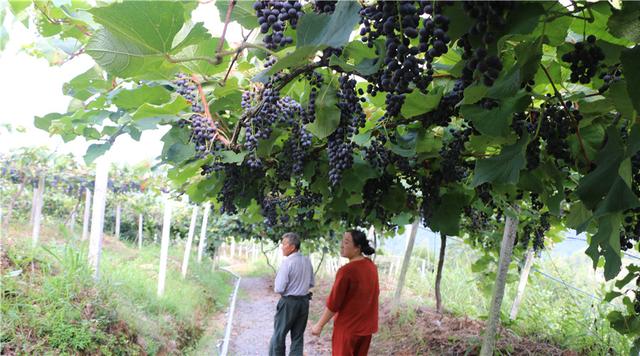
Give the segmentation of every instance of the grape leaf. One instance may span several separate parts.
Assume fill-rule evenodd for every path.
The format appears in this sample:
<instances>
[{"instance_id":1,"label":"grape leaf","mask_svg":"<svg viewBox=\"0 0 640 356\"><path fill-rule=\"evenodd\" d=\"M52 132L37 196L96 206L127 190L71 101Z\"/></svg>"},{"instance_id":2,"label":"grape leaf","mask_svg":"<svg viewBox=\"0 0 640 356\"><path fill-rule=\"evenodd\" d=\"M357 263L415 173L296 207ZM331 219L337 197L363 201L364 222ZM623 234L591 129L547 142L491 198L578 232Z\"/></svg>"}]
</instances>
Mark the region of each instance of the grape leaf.
<instances>
[{"instance_id":1,"label":"grape leaf","mask_svg":"<svg viewBox=\"0 0 640 356\"><path fill-rule=\"evenodd\" d=\"M475 187L487 182L507 184L515 184L519 181L520 171L526 166L525 153L526 147L529 141L528 135L524 135L514 144L509 146L505 146L497 156L479 160L476 163L472 185Z\"/></svg>"},{"instance_id":2,"label":"grape leaf","mask_svg":"<svg viewBox=\"0 0 640 356\"><path fill-rule=\"evenodd\" d=\"M253 8L253 1L236 1L231 13L231 20L236 22L246 29L252 29L258 27L258 24L255 10ZM214 2L218 10L220 22L224 24L225 22L227 10L229 6L230 0L218 0Z\"/></svg>"},{"instance_id":3,"label":"grape leaf","mask_svg":"<svg viewBox=\"0 0 640 356\"><path fill-rule=\"evenodd\" d=\"M330 15L314 13L306 13L300 20L296 31L297 37L296 46L299 48L307 46L316 46L341 47L348 41L352 31L360 19L359 12L361 7L358 2L350 1L339 1L336 5L335 11Z\"/></svg>"},{"instance_id":4,"label":"grape leaf","mask_svg":"<svg viewBox=\"0 0 640 356\"><path fill-rule=\"evenodd\" d=\"M132 90L124 90L119 92L112 98L112 103L123 109L135 109L146 103L154 105L160 105L170 100L170 94L163 86L150 86L144 85Z\"/></svg>"},{"instance_id":5,"label":"grape leaf","mask_svg":"<svg viewBox=\"0 0 640 356\"><path fill-rule=\"evenodd\" d=\"M89 165L94 162L97 158L101 156L109 150L112 144L109 142L101 144L93 144L89 146L85 155L84 156L84 160L87 165Z\"/></svg>"},{"instance_id":6,"label":"grape leaf","mask_svg":"<svg viewBox=\"0 0 640 356\"><path fill-rule=\"evenodd\" d=\"M338 101L337 92L334 86L330 82L321 88L316 101L316 118L314 122L306 125L306 129L319 139L322 139L332 134L338 126L340 119L340 110L337 105Z\"/></svg>"},{"instance_id":7,"label":"grape leaf","mask_svg":"<svg viewBox=\"0 0 640 356\"><path fill-rule=\"evenodd\" d=\"M600 255L605 257L604 275L606 280L611 280L619 273L621 266L619 231L622 219L621 213L615 213L603 217L598 220L598 232L592 236L588 247L585 253L592 258L594 269L597 265Z\"/></svg>"},{"instance_id":8,"label":"grape leaf","mask_svg":"<svg viewBox=\"0 0 640 356\"><path fill-rule=\"evenodd\" d=\"M624 74L627 82L627 90L636 112L640 112L640 88L637 83L640 83L640 65L637 64L640 63L640 45L636 45L635 47L623 51L620 57L624 70Z\"/></svg>"}]
</instances>

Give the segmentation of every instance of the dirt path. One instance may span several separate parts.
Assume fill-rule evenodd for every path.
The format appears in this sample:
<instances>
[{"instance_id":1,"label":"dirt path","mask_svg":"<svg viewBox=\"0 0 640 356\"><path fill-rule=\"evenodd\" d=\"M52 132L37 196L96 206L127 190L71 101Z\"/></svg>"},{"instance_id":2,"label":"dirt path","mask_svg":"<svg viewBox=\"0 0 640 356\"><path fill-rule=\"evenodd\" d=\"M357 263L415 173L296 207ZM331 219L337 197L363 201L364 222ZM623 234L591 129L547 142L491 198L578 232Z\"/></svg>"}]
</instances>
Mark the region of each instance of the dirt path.
<instances>
[{"instance_id":1,"label":"dirt path","mask_svg":"<svg viewBox=\"0 0 640 356\"><path fill-rule=\"evenodd\" d=\"M273 324L276 307L279 296L273 292L272 282L269 277L243 277L240 284L240 294L237 301L232 330L229 351L229 355L247 356L252 355L268 355L269 342L273 332ZM319 339L311 335L309 324L305 333L305 356L317 356L330 354L330 345L325 337ZM289 349L290 338L287 336L287 353ZM319 303L316 299L311 303Z\"/></svg>"}]
</instances>

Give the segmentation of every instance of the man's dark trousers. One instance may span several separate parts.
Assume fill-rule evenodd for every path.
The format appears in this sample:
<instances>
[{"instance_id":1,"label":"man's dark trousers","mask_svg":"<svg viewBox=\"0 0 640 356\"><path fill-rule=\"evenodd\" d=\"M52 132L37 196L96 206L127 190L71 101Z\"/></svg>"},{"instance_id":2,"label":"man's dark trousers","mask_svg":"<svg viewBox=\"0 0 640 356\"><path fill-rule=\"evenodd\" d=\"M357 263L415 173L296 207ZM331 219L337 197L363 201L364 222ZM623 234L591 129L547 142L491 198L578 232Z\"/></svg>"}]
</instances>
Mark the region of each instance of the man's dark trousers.
<instances>
[{"instance_id":1,"label":"man's dark trousers","mask_svg":"<svg viewBox=\"0 0 640 356\"><path fill-rule=\"evenodd\" d=\"M309 305L309 296L286 296L281 298L277 305L277 309L274 324L274 333L271 340L269 354L271 356L285 356L285 341L287 333L291 331L291 348L289 354L291 356L303 356L304 333L308 319Z\"/></svg>"}]
</instances>

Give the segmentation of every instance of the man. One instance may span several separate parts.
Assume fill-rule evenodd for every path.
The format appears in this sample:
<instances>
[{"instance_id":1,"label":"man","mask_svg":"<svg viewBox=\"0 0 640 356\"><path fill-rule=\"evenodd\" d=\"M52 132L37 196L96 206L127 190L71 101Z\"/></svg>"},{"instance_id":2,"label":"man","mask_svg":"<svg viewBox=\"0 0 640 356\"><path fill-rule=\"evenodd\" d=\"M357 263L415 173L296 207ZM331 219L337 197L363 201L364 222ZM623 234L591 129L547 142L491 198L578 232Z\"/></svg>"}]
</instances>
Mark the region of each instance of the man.
<instances>
[{"instance_id":1,"label":"man","mask_svg":"<svg viewBox=\"0 0 640 356\"><path fill-rule=\"evenodd\" d=\"M295 233L290 232L283 235L281 249L285 257L277 273L274 288L275 292L280 294L282 298L278 301L274 324L274 332L270 344L269 356L285 356L285 341L287 333L291 331L291 347L289 355L303 356L304 333L308 319L309 303L310 296L309 289L314 286L314 273L310 260L299 252L300 246L300 237Z\"/></svg>"}]
</instances>

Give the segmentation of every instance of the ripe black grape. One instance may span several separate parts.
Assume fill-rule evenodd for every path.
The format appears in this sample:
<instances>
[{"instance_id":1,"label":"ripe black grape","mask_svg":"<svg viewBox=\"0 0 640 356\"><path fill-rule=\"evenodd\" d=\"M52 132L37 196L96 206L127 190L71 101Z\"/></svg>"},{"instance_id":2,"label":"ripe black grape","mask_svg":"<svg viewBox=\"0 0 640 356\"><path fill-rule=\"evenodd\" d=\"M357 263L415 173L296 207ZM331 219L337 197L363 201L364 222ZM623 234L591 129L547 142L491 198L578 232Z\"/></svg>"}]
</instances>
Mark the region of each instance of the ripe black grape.
<instances>
[{"instance_id":1,"label":"ripe black grape","mask_svg":"<svg viewBox=\"0 0 640 356\"><path fill-rule=\"evenodd\" d=\"M256 1L253 6L260 26L260 32L265 34L263 41L266 47L273 50L291 44L293 41L292 37L284 35L284 31L288 25L295 30L300 17L304 14L302 11L302 4L298 1L285 1L264 0L260 1Z\"/></svg>"},{"instance_id":2,"label":"ripe black grape","mask_svg":"<svg viewBox=\"0 0 640 356\"><path fill-rule=\"evenodd\" d=\"M593 35L588 35L587 41L575 43L573 51L566 53L562 56L562 61L570 63L571 74L570 79L571 82L575 83L579 82L583 84L589 83L593 77L597 74L599 63L605 59L604 51L596 44L596 37Z\"/></svg>"}]
</instances>

